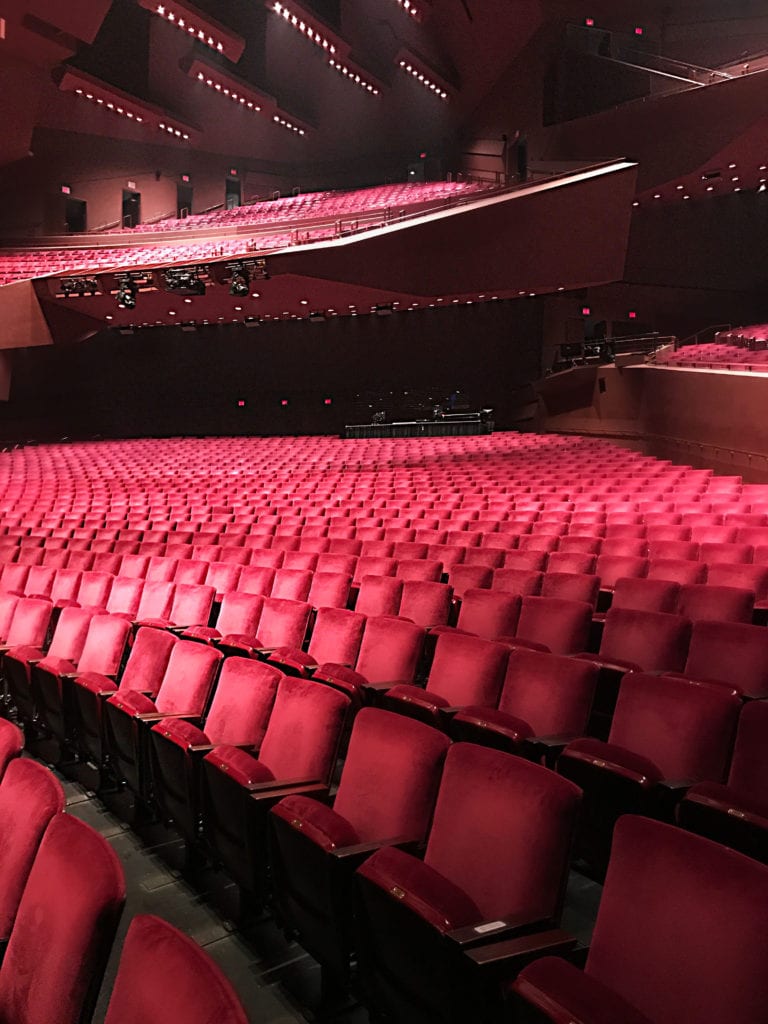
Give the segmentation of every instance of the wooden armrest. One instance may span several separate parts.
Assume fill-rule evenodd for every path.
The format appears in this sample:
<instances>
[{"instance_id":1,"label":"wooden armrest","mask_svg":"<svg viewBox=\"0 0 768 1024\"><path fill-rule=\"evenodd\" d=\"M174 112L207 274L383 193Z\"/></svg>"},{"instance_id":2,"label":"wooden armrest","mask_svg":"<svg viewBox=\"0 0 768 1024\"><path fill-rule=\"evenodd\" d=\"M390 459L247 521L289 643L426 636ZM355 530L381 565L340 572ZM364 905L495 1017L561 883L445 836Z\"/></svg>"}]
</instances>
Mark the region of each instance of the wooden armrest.
<instances>
[{"instance_id":1,"label":"wooden armrest","mask_svg":"<svg viewBox=\"0 0 768 1024\"><path fill-rule=\"evenodd\" d=\"M199 716L179 713L175 714L171 714L159 712L139 714L136 717L138 721L148 724L152 724L165 719L172 719L185 720L194 724L200 721Z\"/></svg>"},{"instance_id":2,"label":"wooden armrest","mask_svg":"<svg viewBox=\"0 0 768 1024\"><path fill-rule=\"evenodd\" d=\"M327 793L328 787L322 782L304 782L286 783L275 780L274 784L254 784L248 787L251 799L260 802L265 802L270 805L277 802L285 796L294 795L314 794ZM270 785L274 787L269 789Z\"/></svg>"},{"instance_id":3,"label":"wooden armrest","mask_svg":"<svg viewBox=\"0 0 768 1024\"><path fill-rule=\"evenodd\" d=\"M465 954L472 962L486 974L493 974L501 978L513 978L526 966L535 960L548 955L562 955L574 952L577 946L577 940L566 931L559 929L552 929L536 934L526 935L468 949Z\"/></svg>"},{"instance_id":4,"label":"wooden armrest","mask_svg":"<svg viewBox=\"0 0 768 1024\"><path fill-rule=\"evenodd\" d=\"M406 849L410 847L418 848L420 842L404 836L358 844L338 848L332 851L332 855L340 861L356 865L362 862L378 850L387 847L397 847L401 849Z\"/></svg>"},{"instance_id":5,"label":"wooden armrest","mask_svg":"<svg viewBox=\"0 0 768 1024\"><path fill-rule=\"evenodd\" d=\"M522 919L500 918L482 922L474 926L467 926L451 930L445 934L447 938L464 948L482 944L487 946L489 939L497 940L510 939L521 934L528 935L532 933L540 933L551 926L551 920L533 921Z\"/></svg>"}]
</instances>

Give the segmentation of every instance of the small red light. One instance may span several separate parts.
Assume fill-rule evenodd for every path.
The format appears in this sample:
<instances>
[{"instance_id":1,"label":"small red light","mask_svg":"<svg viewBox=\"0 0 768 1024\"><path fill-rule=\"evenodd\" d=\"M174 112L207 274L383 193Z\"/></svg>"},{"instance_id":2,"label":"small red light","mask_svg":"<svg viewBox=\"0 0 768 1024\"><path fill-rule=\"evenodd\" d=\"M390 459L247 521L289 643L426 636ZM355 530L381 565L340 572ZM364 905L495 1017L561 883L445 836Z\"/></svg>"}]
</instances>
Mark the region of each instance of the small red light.
<instances>
[{"instance_id":1,"label":"small red light","mask_svg":"<svg viewBox=\"0 0 768 1024\"><path fill-rule=\"evenodd\" d=\"M70 195L71 193L71 187L67 185L62 185L61 188L61 192L66 195Z\"/></svg>"},{"instance_id":2,"label":"small red light","mask_svg":"<svg viewBox=\"0 0 768 1024\"><path fill-rule=\"evenodd\" d=\"M581 314L584 316L590 316L591 312L591 307L590 307L586 305L581 308Z\"/></svg>"},{"instance_id":3,"label":"small red light","mask_svg":"<svg viewBox=\"0 0 768 1024\"><path fill-rule=\"evenodd\" d=\"M246 404L245 400L241 399L237 402L238 407L242 408L243 406L244 408Z\"/></svg>"},{"instance_id":4,"label":"small red light","mask_svg":"<svg viewBox=\"0 0 768 1024\"><path fill-rule=\"evenodd\" d=\"M238 172L236 168L230 168L229 172L230 176L234 177L238 177Z\"/></svg>"},{"instance_id":5,"label":"small red light","mask_svg":"<svg viewBox=\"0 0 768 1024\"><path fill-rule=\"evenodd\" d=\"M636 319L637 315L636 311L629 311L628 316L629 319Z\"/></svg>"},{"instance_id":6,"label":"small red light","mask_svg":"<svg viewBox=\"0 0 768 1024\"><path fill-rule=\"evenodd\" d=\"M330 406L332 403L332 399L330 398L326 398L324 399L324 403L326 406Z\"/></svg>"},{"instance_id":7,"label":"small red light","mask_svg":"<svg viewBox=\"0 0 768 1024\"><path fill-rule=\"evenodd\" d=\"M182 175L181 179L183 183L189 183L190 181L190 176L185 174L183 175Z\"/></svg>"},{"instance_id":8,"label":"small red light","mask_svg":"<svg viewBox=\"0 0 768 1024\"><path fill-rule=\"evenodd\" d=\"M637 36L641 36L645 33L644 32L643 28L639 26L636 26L634 30L634 34Z\"/></svg>"},{"instance_id":9,"label":"small red light","mask_svg":"<svg viewBox=\"0 0 768 1024\"><path fill-rule=\"evenodd\" d=\"M585 26L588 27L594 27L595 23L594 18L590 17L586 17L585 20Z\"/></svg>"},{"instance_id":10,"label":"small red light","mask_svg":"<svg viewBox=\"0 0 768 1024\"><path fill-rule=\"evenodd\" d=\"M281 402L281 406L285 407L286 406L289 404L287 399L282 399Z\"/></svg>"},{"instance_id":11,"label":"small red light","mask_svg":"<svg viewBox=\"0 0 768 1024\"><path fill-rule=\"evenodd\" d=\"M425 159L427 158L427 153L423 151L419 154L420 159L424 160Z\"/></svg>"}]
</instances>

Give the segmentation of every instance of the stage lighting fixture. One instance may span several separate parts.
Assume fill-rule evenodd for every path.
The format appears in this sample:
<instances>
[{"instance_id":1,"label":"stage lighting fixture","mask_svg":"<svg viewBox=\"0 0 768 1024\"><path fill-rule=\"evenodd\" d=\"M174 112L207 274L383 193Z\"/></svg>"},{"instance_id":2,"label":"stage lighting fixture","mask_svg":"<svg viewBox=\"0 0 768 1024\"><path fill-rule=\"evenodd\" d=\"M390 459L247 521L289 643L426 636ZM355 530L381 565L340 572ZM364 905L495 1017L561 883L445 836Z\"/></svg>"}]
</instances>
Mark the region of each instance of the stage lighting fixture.
<instances>
[{"instance_id":1,"label":"stage lighting fixture","mask_svg":"<svg viewBox=\"0 0 768 1024\"><path fill-rule=\"evenodd\" d=\"M206 296L206 285L200 274L206 272L205 268L169 268L163 272L165 286L167 290L189 295Z\"/></svg>"},{"instance_id":2,"label":"stage lighting fixture","mask_svg":"<svg viewBox=\"0 0 768 1024\"><path fill-rule=\"evenodd\" d=\"M120 281L117 293L117 300L119 308L133 309L136 305L137 286L131 279Z\"/></svg>"},{"instance_id":3,"label":"stage lighting fixture","mask_svg":"<svg viewBox=\"0 0 768 1024\"><path fill-rule=\"evenodd\" d=\"M96 278L88 277L83 278L62 278L60 281L60 295L67 297L77 296L94 295L99 292L99 283Z\"/></svg>"},{"instance_id":4,"label":"stage lighting fixture","mask_svg":"<svg viewBox=\"0 0 768 1024\"><path fill-rule=\"evenodd\" d=\"M233 296L240 297L248 296L250 292L249 281L247 273L243 268L234 271L230 281L229 294Z\"/></svg>"}]
</instances>

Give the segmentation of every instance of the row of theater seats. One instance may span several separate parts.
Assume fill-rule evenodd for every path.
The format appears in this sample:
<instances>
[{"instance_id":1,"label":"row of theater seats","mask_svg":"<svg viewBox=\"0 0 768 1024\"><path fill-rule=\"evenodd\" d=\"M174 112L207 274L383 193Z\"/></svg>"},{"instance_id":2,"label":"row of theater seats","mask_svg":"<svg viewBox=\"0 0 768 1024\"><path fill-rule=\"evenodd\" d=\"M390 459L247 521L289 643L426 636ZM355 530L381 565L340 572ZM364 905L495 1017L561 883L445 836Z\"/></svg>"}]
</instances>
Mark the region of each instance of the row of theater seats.
<instances>
[{"instance_id":1,"label":"row of theater seats","mask_svg":"<svg viewBox=\"0 0 768 1024\"><path fill-rule=\"evenodd\" d=\"M60 719L63 742L126 782L141 802L173 820L196 854L223 865L253 900L270 899L282 919L323 964L331 987L345 984L353 950L366 1002L398 1020L481 1020L484 1009L499 1006L498 967L526 938L509 925L525 923L539 938L509 974L546 950L582 956L557 929L574 825L577 855L597 869L604 868L605 840L621 810L638 810L694 827L690 808L751 834L753 858L765 847L765 729L754 701L765 681L765 628L738 623L691 623L679 612L683 588L654 587L655 580L618 578L598 654L579 658L596 617L594 603L473 587L464 589L456 627L430 630L402 618L324 607L292 649L282 650L198 627L182 637L123 619L71 607L61 612L50 647L26 659L17 651L4 657L4 672L30 736ZM595 517L597 536L617 526L652 526L654 514L763 517L767 490L662 464L594 442L502 437L350 446L326 439L193 442L60 448L0 455L3 519L27 529L26 516L65 515L108 517L111 497L94 494L95 481L151 530L156 518L234 516L307 519L345 509L388 509L417 520L448 499L467 522L509 522L520 504L532 527L553 513ZM554 1020L731 1020L757 1024L766 1002L752 966L763 954L749 912L764 913L761 866L697 837L635 817L619 823L595 943L584 976L545 961L519 975L530 1002L559 1007ZM610 913L619 879L643 868L649 871L640 902ZM360 578L358 600L392 599L402 580ZM87 658L56 662L77 619ZM419 800L402 787L446 751ZM703 958L701 935L727 934L725 956ZM90 671L92 653L109 654L104 632L114 633L114 654L105 675ZM327 793L352 726L334 809ZM427 842L425 856L413 859L391 841ZM660 947L650 922L656 914L670 947ZM569 777L580 774L585 810L577 819L578 790ZM719 876L718 904L701 893ZM445 595L449 584L410 580ZM647 604L670 597L669 611L648 610ZM549 653L561 638L574 655ZM668 969L692 985L669 984ZM712 907L708 930L696 915ZM764 526L750 517L737 527ZM196 490L195 474L210 482ZM732 832L717 837L736 846Z\"/></svg>"},{"instance_id":2,"label":"row of theater seats","mask_svg":"<svg viewBox=\"0 0 768 1024\"><path fill-rule=\"evenodd\" d=\"M763 373L768 372L768 350L763 349L746 348L742 345L720 341L686 346L675 351L662 351L656 355L656 364L671 367L744 371Z\"/></svg>"},{"instance_id":3,"label":"row of theater seats","mask_svg":"<svg viewBox=\"0 0 768 1024\"><path fill-rule=\"evenodd\" d=\"M4 839L0 847L0 947L0 1016L17 1024L89 1024L125 902L124 869L107 841L89 826L65 813L63 788L49 770L33 760L22 756L23 736L14 724L0 721L0 809ZM137 915L126 934L104 1024L158 1024L172 1018L194 1024L246 1024L246 1016L228 981L209 957L193 942L166 922L151 915Z\"/></svg>"},{"instance_id":4,"label":"row of theater seats","mask_svg":"<svg viewBox=\"0 0 768 1024\"><path fill-rule=\"evenodd\" d=\"M281 248L293 244L295 227L301 228L303 237L319 240L335 236L334 225L305 225L304 221L363 215L395 205L399 208L444 201L470 194L479 188L473 184L441 182L434 183L388 186L345 193L321 193L318 199L303 196L223 210L181 219L171 219L155 224L140 225L130 233L159 234L169 231L191 231L252 225L256 229L263 225L275 225L277 230L257 232L252 238L202 238L184 243L122 247L79 247L0 250L0 285L46 275L97 272L111 268L185 262L216 256L238 256L259 249Z\"/></svg>"},{"instance_id":5,"label":"row of theater seats","mask_svg":"<svg viewBox=\"0 0 768 1024\"><path fill-rule=\"evenodd\" d=\"M347 985L354 951L364 1000L379 1013L384 1008L398 1020L483 1020L499 1010L499 975L513 977L533 959L514 987L538 1005L552 980L571 967L535 958L553 951L576 955L575 942L559 929L569 856L581 798L578 787L525 758L464 741L461 729L483 727L468 709L443 719L458 741L451 744L445 730L378 708L364 708L355 719L338 788L329 809L329 786L351 708L346 695L309 679L290 678L265 662L231 656L221 665L221 653L151 628L140 631L119 689L105 702L106 728L118 773L144 799L154 799L187 839L221 861L239 884L260 900L270 894L277 912L324 967L327 993ZM662 1024L688 1006L698 1022L720 1021L726 999L735 1021L757 1024L765 975L757 953L765 943L762 919L767 869L713 844L644 818L626 818L618 827L603 901L609 907L618 876L636 886L646 879L630 919L655 929L630 948L641 960L646 992L629 982L638 964L624 962L623 932L615 921L608 944L616 973L603 975L592 952L581 985L608 981L634 1008L655 1006ZM739 719L737 748L721 816L727 824L740 772L751 757L747 794L754 801L754 756L765 756L768 705L756 702L742 710L733 691L633 673L625 677L613 740L631 743L628 728L656 743L660 765L695 764L710 777L724 774L726 743ZM545 714L555 694L583 706L596 672L591 664L447 633L439 638L433 669L460 681L474 665L503 676L505 689L538 704ZM592 762L647 797L662 783L659 768L649 782L640 775L648 767L612 742ZM707 981L704 1002L695 985L667 983L670 956L683 963L692 956ZM688 913L707 895L709 931L681 915L668 909L671 882L684 887ZM182 691L214 691L207 715L196 724L174 710ZM148 698L124 684L127 675L147 686L152 672L161 677L154 706L166 711L147 714ZM597 1011L620 1007L623 1021L637 1021L597 983L590 994ZM568 745L557 766L590 763L585 740ZM710 951L714 935L733 945L732 955L698 963L703 942ZM586 807L579 832L592 821L599 787L581 777ZM687 800L712 812L715 784L690 789ZM659 955L656 934L666 936L673 921L676 940ZM554 995L566 1005L581 993L555 987ZM668 723L672 712L676 727L659 736L658 721ZM743 915L748 904L757 920L747 927ZM706 890L717 878L717 904Z\"/></svg>"},{"instance_id":6,"label":"row of theater seats","mask_svg":"<svg viewBox=\"0 0 768 1024\"><path fill-rule=\"evenodd\" d=\"M480 186L464 182L430 182L426 183L399 183L349 191L308 193L240 206L229 210L218 210L203 214L191 215L183 219L171 218L152 224L140 224L130 230L134 233L171 231L288 222L364 215L368 212L393 207L406 209L412 206L449 200L471 194L479 190Z\"/></svg>"}]
</instances>

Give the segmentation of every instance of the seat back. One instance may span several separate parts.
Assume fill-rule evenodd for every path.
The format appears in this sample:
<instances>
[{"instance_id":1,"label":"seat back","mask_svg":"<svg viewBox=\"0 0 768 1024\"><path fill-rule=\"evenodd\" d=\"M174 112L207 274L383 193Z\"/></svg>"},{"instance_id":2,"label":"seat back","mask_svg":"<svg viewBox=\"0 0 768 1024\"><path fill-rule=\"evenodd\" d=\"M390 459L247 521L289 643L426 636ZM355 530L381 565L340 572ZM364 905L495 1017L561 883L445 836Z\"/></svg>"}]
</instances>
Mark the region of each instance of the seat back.
<instances>
[{"instance_id":1,"label":"seat back","mask_svg":"<svg viewBox=\"0 0 768 1024\"><path fill-rule=\"evenodd\" d=\"M157 711L167 715L180 714L202 716L223 657L220 652L209 646L190 641L178 640L172 649L155 702Z\"/></svg>"},{"instance_id":2,"label":"seat back","mask_svg":"<svg viewBox=\"0 0 768 1024\"><path fill-rule=\"evenodd\" d=\"M0 891L0 942L8 940L23 891L44 832L53 816L64 809L64 794L61 785L49 769L31 759L15 758L7 767L0 783L0 819L3 823L3 841L0 847L0 871L3 881Z\"/></svg>"},{"instance_id":3,"label":"seat back","mask_svg":"<svg viewBox=\"0 0 768 1024\"><path fill-rule=\"evenodd\" d=\"M121 863L107 841L87 825L67 814L56 815L46 830L25 887L0 973L0 1018L20 1024L73 1024L90 1018L125 899L125 883ZM41 956L41 942L46 950Z\"/></svg>"},{"instance_id":4,"label":"seat back","mask_svg":"<svg viewBox=\"0 0 768 1024\"><path fill-rule=\"evenodd\" d=\"M51 642L46 656L60 658L77 663L82 653L91 622L94 616L94 610L89 608L67 607L62 610L55 628Z\"/></svg>"},{"instance_id":5,"label":"seat back","mask_svg":"<svg viewBox=\"0 0 768 1024\"><path fill-rule=\"evenodd\" d=\"M26 645L38 648L43 647L53 610L53 604L47 600L34 598L21 598L16 604L6 641L10 647Z\"/></svg>"},{"instance_id":6,"label":"seat back","mask_svg":"<svg viewBox=\"0 0 768 1024\"><path fill-rule=\"evenodd\" d=\"M315 571L313 575L307 601L313 608L330 608L345 609L348 603L352 579L351 573Z\"/></svg>"},{"instance_id":7,"label":"seat back","mask_svg":"<svg viewBox=\"0 0 768 1024\"><path fill-rule=\"evenodd\" d=\"M205 723L205 732L210 742L215 744L250 745L258 748L262 743L279 684L283 677L280 671L263 662L241 657L231 657L224 661Z\"/></svg>"},{"instance_id":8,"label":"seat back","mask_svg":"<svg viewBox=\"0 0 768 1024\"><path fill-rule=\"evenodd\" d=\"M584 602L588 604L594 609L597 603L600 585L600 578L593 574L562 572L548 572L543 575L541 590L541 596L559 598Z\"/></svg>"},{"instance_id":9,"label":"seat back","mask_svg":"<svg viewBox=\"0 0 768 1024\"><path fill-rule=\"evenodd\" d=\"M731 622L752 623L755 598L751 590L730 586L712 585L708 584L692 584L681 587L678 599L678 612L694 622L702 619Z\"/></svg>"},{"instance_id":10,"label":"seat back","mask_svg":"<svg viewBox=\"0 0 768 1024\"><path fill-rule=\"evenodd\" d=\"M404 579L398 615L403 618L407 618L423 628L429 628L440 625L447 625L450 615L453 592L449 585L433 581L413 579Z\"/></svg>"},{"instance_id":11,"label":"seat back","mask_svg":"<svg viewBox=\"0 0 768 1024\"><path fill-rule=\"evenodd\" d=\"M455 743L447 754L424 861L471 898L484 920L510 917L525 921L558 920L564 895L572 833L580 800L580 790L551 771L512 755L467 743Z\"/></svg>"},{"instance_id":12,"label":"seat back","mask_svg":"<svg viewBox=\"0 0 768 1024\"><path fill-rule=\"evenodd\" d=\"M627 608L639 610L674 613L677 609L679 585L672 581L642 578L624 577L616 580L611 606L613 608Z\"/></svg>"},{"instance_id":13,"label":"seat back","mask_svg":"<svg viewBox=\"0 0 768 1024\"><path fill-rule=\"evenodd\" d=\"M254 564L243 567L238 583L238 590L242 592L267 597L271 592L276 570L270 566Z\"/></svg>"},{"instance_id":14,"label":"seat back","mask_svg":"<svg viewBox=\"0 0 768 1024\"><path fill-rule=\"evenodd\" d=\"M83 571L77 594L77 603L83 607L106 608L109 596L115 577L110 573L98 571Z\"/></svg>"},{"instance_id":15,"label":"seat back","mask_svg":"<svg viewBox=\"0 0 768 1024\"><path fill-rule=\"evenodd\" d=\"M598 667L592 663L564 656L517 648L510 653L498 707L502 711L521 719L530 726L533 736L582 735L586 729L597 685Z\"/></svg>"},{"instance_id":16,"label":"seat back","mask_svg":"<svg viewBox=\"0 0 768 1024\"><path fill-rule=\"evenodd\" d=\"M131 632L131 623L126 619L106 613L92 616L81 655L77 662L78 672L95 672L109 676L115 676L121 664Z\"/></svg>"},{"instance_id":17,"label":"seat back","mask_svg":"<svg viewBox=\"0 0 768 1024\"><path fill-rule=\"evenodd\" d=\"M172 633L149 627L142 627L138 631L119 683L119 689L125 691L134 689L148 692L153 698L159 689L166 670L172 649L178 642Z\"/></svg>"},{"instance_id":18,"label":"seat back","mask_svg":"<svg viewBox=\"0 0 768 1024\"><path fill-rule=\"evenodd\" d=\"M531 596L523 598L516 634L522 640L544 645L551 653L565 655L587 650L592 614L592 606L580 601L572 601L555 597Z\"/></svg>"},{"instance_id":19,"label":"seat back","mask_svg":"<svg viewBox=\"0 0 768 1024\"><path fill-rule=\"evenodd\" d=\"M632 609L610 609L606 615L604 631L600 646L600 657L606 660L614 659L634 664L646 671L682 671L685 664L691 632L691 623L682 616L665 613L637 611Z\"/></svg>"},{"instance_id":20,"label":"seat back","mask_svg":"<svg viewBox=\"0 0 768 1024\"><path fill-rule=\"evenodd\" d=\"M397 837L419 840L424 838L429 828L445 756L450 745L448 738L437 730L420 722L379 709L365 708L355 718L343 771L333 807L354 829L361 843Z\"/></svg>"},{"instance_id":21,"label":"seat back","mask_svg":"<svg viewBox=\"0 0 768 1024\"><path fill-rule=\"evenodd\" d=\"M247 1024L247 1017L229 981L211 958L190 938L166 922L152 915L137 915L132 919L122 950L118 969L104 1024L164 1024L168 1021L182 1021L187 1024Z\"/></svg>"},{"instance_id":22,"label":"seat back","mask_svg":"<svg viewBox=\"0 0 768 1024\"><path fill-rule=\"evenodd\" d=\"M728 780L729 786L740 794L765 793L768 789L768 701L750 701L744 705L740 715Z\"/></svg>"},{"instance_id":23,"label":"seat back","mask_svg":"<svg viewBox=\"0 0 768 1024\"><path fill-rule=\"evenodd\" d=\"M307 631L312 606L306 602L275 598L265 598L258 628L258 638L264 648L272 648L284 646L294 648L301 648Z\"/></svg>"},{"instance_id":24,"label":"seat back","mask_svg":"<svg viewBox=\"0 0 768 1024\"><path fill-rule=\"evenodd\" d=\"M402 579L392 576L367 575L362 577L355 606L355 610L367 616L378 616L383 615L396 616L399 610L403 587Z\"/></svg>"},{"instance_id":25,"label":"seat back","mask_svg":"<svg viewBox=\"0 0 768 1024\"><path fill-rule=\"evenodd\" d=\"M124 614L134 618L138 611L144 584L143 578L135 578L119 576L114 579L106 607L107 611L114 614Z\"/></svg>"},{"instance_id":26,"label":"seat back","mask_svg":"<svg viewBox=\"0 0 768 1024\"><path fill-rule=\"evenodd\" d=\"M487 589L469 589L464 593L457 623L458 628L487 639L513 636L517 628L521 604L521 597L515 594Z\"/></svg>"},{"instance_id":27,"label":"seat back","mask_svg":"<svg viewBox=\"0 0 768 1024\"><path fill-rule=\"evenodd\" d=\"M587 974L616 991L654 1024L678 1024L686 1019L701 1024L720 1024L724 1021L758 1022L762 1020L768 1000L768 973L764 970L768 949L765 921L768 914L768 867L713 842L675 827L630 814L619 820L615 830L610 861L586 967Z\"/></svg>"},{"instance_id":28,"label":"seat back","mask_svg":"<svg viewBox=\"0 0 768 1024\"><path fill-rule=\"evenodd\" d=\"M414 623L398 617L381 616L368 618L355 668L370 683L390 681L401 683L413 683L424 641L425 631Z\"/></svg>"},{"instance_id":29,"label":"seat back","mask_svg":"<svg viewBox=\"0 0 768 1024\"><path fill-rule=\"evenodd\" d=\"M674 581L681 585L697 583L704 583L707 577L707 567L704 563L687 560L664 558L654 558L649 561L648 578Z\"/></svg>"},{"instance_id":30,"label":"seat back","mask_svg":"<svg viewBox=\"0 0 768 1024\"><path fill-rule=\"evenodd\" d=\"M720 684L697 683L684 678L632 672L625 675L622 681L609 735L609 742L627 749L652 761L665 779L721 782L725 780L741 702L736 691Z\"/></svg>"},{"instance_id":31,"label":"seat back","mask_svg":"<svg viewBox=\"0 0 768 1024\"><path fill-rule=\"evenodd\" d=\"M259 752L259 759L272 773L275 779L300 779L328 781L334 768L339 744L350 703L344 694L323 684L297 678L285 677L280 682L264 739Z\"/></svg>"},{"instance_id":32,"label":"seat back","mask_svg":"<svg viewBox=\"0 0 768 1024\"><path fill-rule=\"evenodd\" d=\"M176 584L169 616L169 621L175 625L185 626L200 625L207 626L211 616L216 591L213 586L198 584Z\"/></svg>"},{"instance_id":33,"label":"seat back","mask_svg":"<svg viewBox=\"0 0 768 1024\"><path fill-rule=\"evenodd\" d=\"M229 592L223 596L216 622L216 628L222 636L233 635L240 635L250 637L256 637L258 624L261 614L264 598L253 594L238 592Z\"/></svg>"},{"instance_id":34,"label":"seat back","mask_svg":"<svg viewBox=\"0 0 768 1024\"><path fill-rule=\"evenodd\" d=\"M167 619L170 613L176 585L171 582L145 580L136 616L139 621L143 619Z\"/></svg>"},{"instance_id":35,"label":"seat back","mask_svg":"<svg viewBox=\"0 0 768 1024\"><path fill-rule=\"evenodd\" d=\"M270 596L282 599L296 601L306 601L312 581L312 571L307 569L283 568L276 570Z\"/></svg>"},{"instance_id":36,"label":"seat back","mask_svg":"<svg viewBox=\"0 0 768 1024\"><path fill-rule=\"evenodd\" d=\"M0 719L0 779L2 778L8 766L14 758L19 756L24 746L24 736L20 729L12 723L4 719Z\"/></svg>"},{"instance_id":37,"label":"seat back","mask_svg":"<svg viewBox=\"0 0 768 1024\"><path fill-rule=\"evenodd\" d=\"M706 620L694 622L691 638L689 653L683 670L686 676L696 679L715 680L734 686L746 696L761 699L768 697L768 631L762 626Z\"/></svg>"},{"instance_id":38,"label":"seat back","mask_svg":"<svg viewBox=\"0 0 768 1024\"><path fill-rule=\"evenodd\" d=\"M308 652L319 665L329 663L353 666L357 659L367 617L360 613L338 608L320 608L317 614Z\"/></svg>"},{"instance_id":39,"label":"seat back","mask_svg":"<svg viewBox=\"0 0 768 1024\"><path fill-rule=\"evenodd\" d=\"M466 634L448 631L439 634L426 687L427 691L445 698L450 706L458 707L472 705L495 707L499 697L510 650L506 645Z\"/></svg>"}]
</instances>

